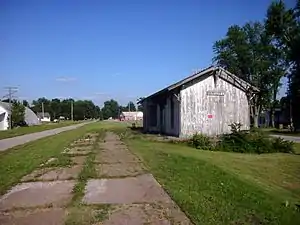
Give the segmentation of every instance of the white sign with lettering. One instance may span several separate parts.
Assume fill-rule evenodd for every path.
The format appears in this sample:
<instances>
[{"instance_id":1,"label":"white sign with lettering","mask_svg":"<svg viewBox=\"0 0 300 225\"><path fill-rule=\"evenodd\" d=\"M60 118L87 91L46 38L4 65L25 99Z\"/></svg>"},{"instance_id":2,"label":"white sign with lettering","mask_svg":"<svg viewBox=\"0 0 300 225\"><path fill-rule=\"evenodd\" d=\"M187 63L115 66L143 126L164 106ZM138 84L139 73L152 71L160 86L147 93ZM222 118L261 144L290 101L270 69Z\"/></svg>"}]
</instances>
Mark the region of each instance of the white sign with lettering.
<instances>
[{"instance_id":1,"label":"white sign with lettering","mask_svg":"<svg viewBox=\"0 0 300 225\"><path fill-rule=\"evenodd\" d=\"M225 95L225 91L221 90L209 90L208 92L207 90L207 95L210 96L224 96Z\"/></svg>"}]
</instances>

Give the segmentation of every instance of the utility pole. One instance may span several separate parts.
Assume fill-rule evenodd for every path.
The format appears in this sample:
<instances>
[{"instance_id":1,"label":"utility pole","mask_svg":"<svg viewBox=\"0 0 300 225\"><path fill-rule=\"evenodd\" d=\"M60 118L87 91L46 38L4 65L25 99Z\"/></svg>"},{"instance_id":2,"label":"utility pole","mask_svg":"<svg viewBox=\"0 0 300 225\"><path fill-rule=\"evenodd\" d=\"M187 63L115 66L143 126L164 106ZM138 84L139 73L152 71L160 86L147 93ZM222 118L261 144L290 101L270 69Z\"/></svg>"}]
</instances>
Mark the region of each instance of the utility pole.
<instances>
[{"instance_id":1,"label":"utility pole","mask_svg":"<svg viewBox=\"0 0 300 225\"><path fill-rule=\"evenodd\" d=\"M73 100L71 100L71 119L73 122L73 110L74 112L73 107Z\"/></svg>"},{"instance_id":2,"label":"utility pole","mask_svg":"<svg viewBox=\"0 0 300 225\"><path fill-rule=\"evenodd\" d=\"M9 98L9 106L10 110L9 125L9 129L12 129L12 100L13 94L17 92L18 90L18 88L17 87L13 87L9 86L11 87L5 87L5 88L8 92L9 93L5 96Z\"/></svg>"},{"instance_id":3,"label":"utility pole","mask_svg":"<svg viewBox=\"0 0 300 225\"><path fill-rule=\"evenodd\" d=\"M42 101L42 116L44 119L44 103Z\"/></svg>"},{"instance_id":4,"label":"utility pole","mask_svg":"<svg viewBox=\"0 0 300 225\"><path fill-rule=\"evenodd\" d=\"M131 104L130 100L128 106L129 104L129 113L130 111L130 102Z\"/></svg>"}]
</instances>

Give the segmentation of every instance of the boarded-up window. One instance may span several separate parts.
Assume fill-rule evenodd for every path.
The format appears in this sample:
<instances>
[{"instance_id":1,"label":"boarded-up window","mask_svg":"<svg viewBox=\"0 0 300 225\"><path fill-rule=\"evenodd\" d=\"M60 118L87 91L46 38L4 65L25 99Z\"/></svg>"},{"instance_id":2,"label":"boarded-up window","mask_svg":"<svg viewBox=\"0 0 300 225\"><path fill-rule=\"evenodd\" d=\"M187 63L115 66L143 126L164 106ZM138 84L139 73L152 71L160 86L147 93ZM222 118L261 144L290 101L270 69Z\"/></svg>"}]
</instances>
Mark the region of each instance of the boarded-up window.
<instances>
[{"instance_id":1,"label":"boarded-up window","mask_svg":"<svg viewBox=\"0 0 300 225\"><path fill-rule=\"evenodd\" d=\"M151 108L149 109L150 113L150 126L157 126L157 107L156 105L152 105L148 108Z\"/></svg>"},{"instance_id":2,"label":"boarded-up window","mask_svg":"<svg viewBox=\"0 0 300 225\"><path fill-rule=\"evenodd\" d=\"M174 127L174 102L172 97L171 99L171 129L175 128Z\"/></svg>"}]
</instances>

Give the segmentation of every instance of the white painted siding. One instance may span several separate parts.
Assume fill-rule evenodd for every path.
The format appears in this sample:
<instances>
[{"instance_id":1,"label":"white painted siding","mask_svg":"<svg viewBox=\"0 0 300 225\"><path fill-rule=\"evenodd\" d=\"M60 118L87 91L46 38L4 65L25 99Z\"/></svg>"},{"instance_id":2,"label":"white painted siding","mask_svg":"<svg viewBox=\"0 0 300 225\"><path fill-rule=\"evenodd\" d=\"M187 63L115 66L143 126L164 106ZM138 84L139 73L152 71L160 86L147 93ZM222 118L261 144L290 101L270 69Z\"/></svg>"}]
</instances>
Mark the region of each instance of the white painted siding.
<instances>
[{"instance_id":1,"label":"white painted siding","mask_svg":"<svg viewBox=\"0 0 300 225\"><path fill-rule=\"evenodd\" d=\"M180 119L181 127L180 136L185 137L190 136L197 132L209 135L216 135L224 133L229 133L230 129L229 125L235 122L239 122L243 125L242 129L250 129L250 121L248 101L245 93L231 84L220 78L217 79L215 84L213 75L206 77L202 77L192 84L187 85L180 91L181 101ZM224 96L208 96L206 91L211 91L214 90L220 90L224 91ZM210 114L213 118L208 118Z\"/></svg>"},{"instance_id":2,"label":"white painted siding","mask_svg":"<svg viewBox=\"0 0 300 225\"><path fill-rule=\"evenodd\" d=\"M1 105L0 108L0 130L7 130L9 128L8 117L8 113Z\"/></svg>"}]
</instances>

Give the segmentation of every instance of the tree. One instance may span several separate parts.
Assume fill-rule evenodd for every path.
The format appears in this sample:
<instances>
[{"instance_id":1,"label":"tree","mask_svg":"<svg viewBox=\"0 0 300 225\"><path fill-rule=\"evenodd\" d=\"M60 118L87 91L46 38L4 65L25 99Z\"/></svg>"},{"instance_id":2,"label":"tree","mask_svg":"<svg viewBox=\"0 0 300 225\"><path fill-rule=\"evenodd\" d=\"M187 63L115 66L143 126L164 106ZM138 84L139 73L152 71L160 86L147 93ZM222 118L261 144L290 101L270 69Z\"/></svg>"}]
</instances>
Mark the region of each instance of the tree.
<instances>
[{"instance_id":1,"label":"tree","mask_svg":"<svg viewBox=\"0 0 300 225\"><path fill-rule=\"evenodd\" d=\"M134 103L131 101L127 104L127 110L130 111L136 111L136 107Z\"/></svg>"},{"instance_id":2,"label":"tree","mask_svg":"<svg viewBox=\"0 0 300 225\"><path fill-rule=\"evenodd\" d=\"M296 6L292 9L287 9L283 1L273 2L269 7L267 13L266 28L268 33L273 36L274 39L279 45L285 53L286 59L285 57L286 62L289 66L289 86L288 95L290 95L291 103L290 105L292 108L291 124L295 129L300 128L300 110L297 105L300 101L300 38L300 0L298 0Z\"/></svg>"},{"instance_id":3,"label":"tree","mask_svg":"<svg viewBox=\"0 0 300 225\"><path fill-rule=\"evenodd\" d=\"M25 106L21 103L17 101L13 101L12 103L11 114L11 121L12 127L21 126L25 124Z\"/></svg>"},{"instance_id":4,"label":"tree","mask_svg":"<svg viewBox=\"0 0 300 225\"><path fill-rule=\"evenodd\" d=\"M97 105L96 107L92 101L84 100L74 101L74 118L75 120L79 120L95 118L99 118L100 114L100 109Z\"/></svg>"},{"instance_id":5,"label":"tree","mask_svg":"<svg viewBox=\"0 0 300 225\"><path fill-rule=\"evenodd\" d=\"M32 104L33 106L31 108L35 113L42 112L42 104L44 108L44 112L48 112L51 113L51 108L50 103L52 102L44 97L40 98L36 99L38 100L33 100Z\"/></svg>"},{"instance_id":6,"label":"tree","mask_svg":"<svg viewBox=\"0 0 300 225\"><path fill-rule=\"evenodd\" d=\"M107 119L111 117L114 118L118 118L119 116L119 106L118 102L112 99L108 101L106 101L104 102L104 106L101 111L102 111L103 119Z\"/></svg>"},{"instance_id":7,"label":"tree","mask_svg":"<svg viewBox=\"0 0 300 225\"><path fill-rule=\"evenodd\" d=\"M103 120L103 118L101 110L99 106L95 106L95 111L96 115L95 118L102 120Z\"/></svg>"},{"instance_id":8,"label":"tree","mask_svg":"<svg viewBox=\"0 0 300 225\"><path fill-rule=\"evenodd\" d=\"M138 105L138 111L143 111L143 104L142 106L141 102L144 98L145 97L141 97L137 99Z\"/></svg>"},{"instance_id":9,"label":"tree","mask_svg":"<svg viewBox=\"0 0 300 225\"><path fill-rule=\"evenodd\" d=\"M99 118L100 114L100 108L93 103L92 101L88 100L80 100L76 101L73 99L65 99L61 100L56 98L51 100L49 100L45 98L40 98L36 100L33 101L33 105L31 109L35 112L41 112L42 110L42 102L44 105L44 112L49 112L51 116L52 119L57 119L61 116L65 117L66 118L71 119L71 109L73 103L73 119L75 120L79 120L95 118Z\"/></svg>"},{"instance_id":10,"label":"tree","mask_svg":"<svg viewBox=\"0 0 300 225\"><path fill-rule=\"evenodd\" d=\"M23 100L22 103L25 107L29 107L29 102L27 100Z\"/></svg>"},{"instance_id":11,"label":"tree","mask_svg":"<svg viewBox=\"0 0 300 225\"><path fill-rule=\"evenodd\" d=\"M61 103L60 99L54 98L56 99L52 99L50 103L50 105L51 111L49 112L51 116L52 119L58 119L62 111L61 107Z\"/></svg>"},{"instance_id":12,"label":"tree","mask_svg":"<svg viewBox=\"0 0 300 225\"><path fill-rule=\"evenodd\" d=\"M273 73L270 69L272 64L271 53L273 50L270 37L266 34L263 23L256 22L254 23L247 23L242 27L236 25L229 27L228 31L225 38L219 41L214 44L214 51L215 55L214 60L218 65L223 67L239 77L247 81L251 84L260 89L260 92L256 94L254 98L248 97L248 102L250 106L250 114L254 127L258 127L258 117L262 109L267 108L270 104L272 89L280 85L272 85L274 81Z\"/></svg>"}]
</instances>

